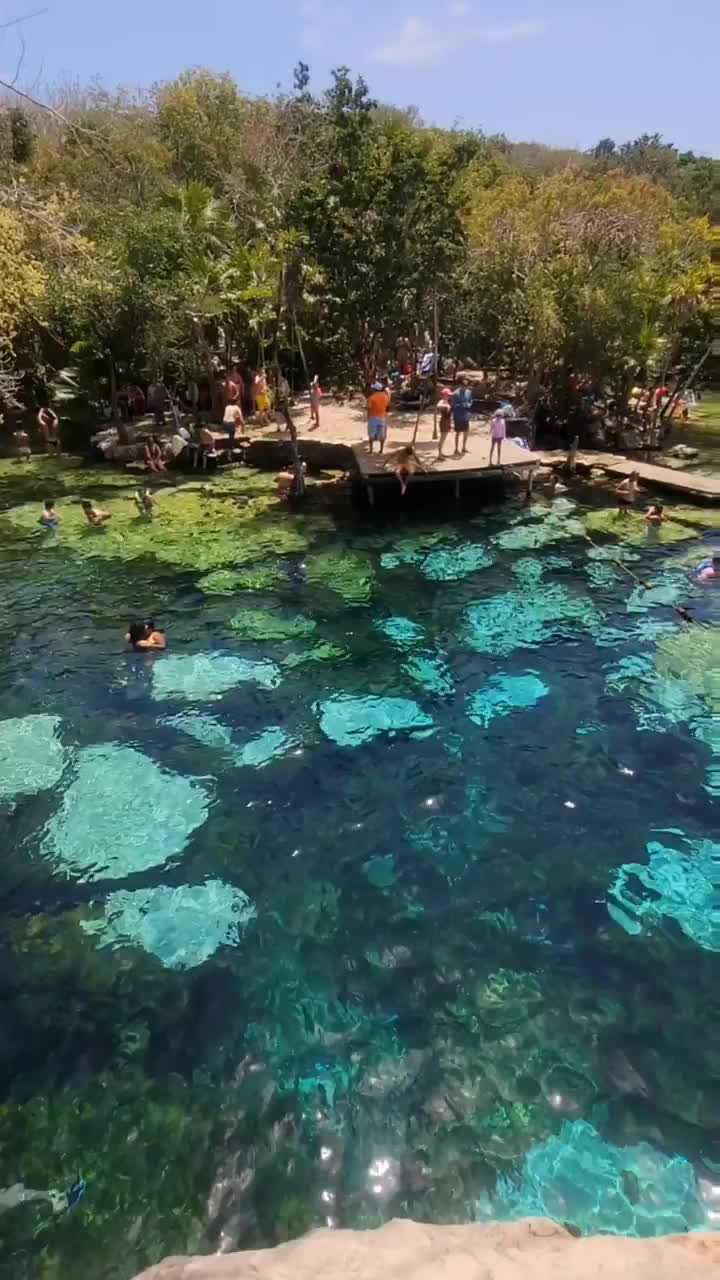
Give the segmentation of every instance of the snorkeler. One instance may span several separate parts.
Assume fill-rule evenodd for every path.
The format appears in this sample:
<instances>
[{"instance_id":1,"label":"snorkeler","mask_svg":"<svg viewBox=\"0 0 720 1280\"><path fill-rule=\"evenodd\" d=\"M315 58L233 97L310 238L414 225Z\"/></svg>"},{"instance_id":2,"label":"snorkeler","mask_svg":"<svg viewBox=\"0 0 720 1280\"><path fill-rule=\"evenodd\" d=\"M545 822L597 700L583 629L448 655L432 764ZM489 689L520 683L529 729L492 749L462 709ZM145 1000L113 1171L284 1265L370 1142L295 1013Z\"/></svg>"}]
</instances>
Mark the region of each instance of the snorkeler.
<instances>
[{"instance_id":1,"label":"snorkeler","mask_svg":"<svg viewBox=\"0 0 720 1280\"><path fill-rule=\"evenodd\" d=\"M714 554L712 558L701 563L697 568L695 572L695 577L698 582L720 582L720 554Z\"/></svg>"},{"instance_id":2,"label":"snorkeler","mask_svg":"<svg viewBox=\"0 0 720 1280\"><path fill-rule=\"evenodd\" d=\"M60 521L60 518L54 507L54 501L51 497L44 500L43 510L39 518L38 523L45 528L50 529L56 529Z\"/></svg>"},{"instance_id":3,"label":"snorkeler","mask_svg":"<svg viewBox=\"0 0 720 1280\"><path fill-rule=\"evenodd\" d=\"M156 628L153 620L131 623L126 634L126 639L134 650L163 650L167 648L167 640L165 632Z\"/></svg>"},{"instance_id":4,"label":"snorkeler","mask_svg":"<svg viewBox=\"0 0 720 1280\"><path fill-rule=\"evenodd\" d=\"M150 489L146 486L140 490L136 491L134 499L135 506L140 514L151 520L153 519L156 501Z\"/></svg>"},{"instance_id":5,"label":"snorkeler","mask_svg":"<svg viewBox=\"0 0 720 1280\"><path fill-rule=\"evenodd\" d=\"M84 513L89 524L94 527L101 527L112 518L111 513L100 508L96 508L90 500L82 500L81 505Z\"/></svg>"}]
</instances>

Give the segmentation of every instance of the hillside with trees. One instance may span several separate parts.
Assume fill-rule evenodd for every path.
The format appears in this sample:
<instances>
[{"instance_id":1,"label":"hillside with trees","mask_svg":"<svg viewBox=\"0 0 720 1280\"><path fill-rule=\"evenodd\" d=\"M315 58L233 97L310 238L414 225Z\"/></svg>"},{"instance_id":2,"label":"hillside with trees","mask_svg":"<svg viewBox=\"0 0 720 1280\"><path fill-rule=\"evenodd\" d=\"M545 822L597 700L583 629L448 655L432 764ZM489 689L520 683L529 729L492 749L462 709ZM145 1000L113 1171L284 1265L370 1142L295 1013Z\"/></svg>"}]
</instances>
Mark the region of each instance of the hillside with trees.
<instances>
[{"instance_id":1,"label":"hillside with trees","mask_svg":"<svg viewBox=\"0 0 720 1280\"><path fill-rule=\"evenodd\" d=\"M690 368L709 342L718 318L712 277L720 214L720 160L683 153L655 134L622 144L604 138L587 154L424 125L416 113L376 104L364 82L341 67L321 94L312 93L307 66L299 64L292 92L262 99L243 95L230 76L194 69L138 95L93 88L44 105L17 96L5 100L0 119L0 391L6 406L31 404L51 386L55 395L92 402L100 385L111 402L120 381L212 376L213 359L281 363L301 386L311 371L339 386L362 382L400 333L423 339L437 305L444 352L525 379L529 401L543 392L553 406L563 406L581 381L623 401L636 378L665 379L671 369Z\"/></svg>"}]
</instances>

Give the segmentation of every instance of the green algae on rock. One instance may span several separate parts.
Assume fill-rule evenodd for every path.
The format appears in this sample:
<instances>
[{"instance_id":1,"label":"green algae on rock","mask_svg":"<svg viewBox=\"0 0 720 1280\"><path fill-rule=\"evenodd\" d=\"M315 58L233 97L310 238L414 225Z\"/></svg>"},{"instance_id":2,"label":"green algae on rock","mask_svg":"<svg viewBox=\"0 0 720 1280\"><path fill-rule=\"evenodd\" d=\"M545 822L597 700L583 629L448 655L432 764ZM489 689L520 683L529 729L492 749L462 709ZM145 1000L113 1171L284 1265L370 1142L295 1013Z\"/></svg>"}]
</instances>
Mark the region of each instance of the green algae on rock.
<instances>
[{"instance_id":1,"label":"green algae on rock","mask_svg":"<svg viewBox=\"0 0 720 1280\"><path fill-rule=\"evenodd\" d=\"M158 766L150 757L132 747L112 743L83 749L77 755L74 778L65 791L60 808L47 824L40 845L41 854L67 875L79 880L116 879L163 863L184 849L193 831L206 821L209 805L207 792L196 782Z\"/></svg>"},{"instance_id":2,"label":"green algae on rock","mask_svg":"<svg viewBox=\"0 0 720 1280\"><path fill-rule=\"evenodd\" d=\"M558 542L583 536L584 530L583 522L569 513L575 510L574 503L558 499L551 507L545 508L535 507L524 513L524 517L520 517L514 527L495 535L492 540L498 546L506 550L521 550L538 548Z\"/></svg>"},{"instance_id":3,"label":"green algae on rock","mask_svg":"<svg viewBox=\"0 0 720 1280\"><path fill-rule=\"evenodd\" d=\"M108 895L103 919L80 922L85 933L97 938L97 948L139 946L157 958L166 969L183 970L200 966L222 946L237 946L242 929L256 916L256 909L242 891L218 879L211 879L200 885L161 886L131 891L117 890Z\"/></svg>"},{"instance_id":4,"label":"green algae on rock","mask_svg":"<svg viewBox=\"0 0 720 1280\"><path fill-rule=\"evenodd\" d=\"M319 662L337 663L346 661L350 656L348 649L331 642L322 640L311 645L308 649L295 653L290 654L281 660L281 666L292 669Z\"/></svg>"},{"instance_id":5,"label":"green algae on rock","mask_svg":"<svg viewBox=\"0 0 720 1280\"><path fill-rule=\"evenodd\" d=\"M309 543L299 524L288 512L279 516L267 515L263 498L251 500L242 508L230 500L213 499L203 491L185 486L156 493L156 514L152 522L139 516L130 491L126 496L109 498L102 503L111 514L111 521L100 527L89 526L78 500L59 503L60 526L56 532L56 543L81 558L128 561L147 558L175 567L206 572L214 569L253 563L271 557L304 551ZM32 536L39 532L37 504L26 504L6 510L0 518L0 524Z\"/></svg>"},{"instance_id":6,"label":"green algae on rock","mask_svg":"<svg viewBox=\"0 0 720 1280\"><path fill-rule=\"evenodd\" d=\"M348 605L367 605L370 601L374 583L374 576L368 557L349 550L324 550L311 555L308 559L306 579L309 584L326 588L336 594Z\"/></svg>"},{"instance_id":7,"label":"green algae on rock","mask_svg":"<svg viewBox=\"0 0 720 1280\"><path fill-rule=\"evenodd\" d=\"M30 795L52 788L60 780L66 765L66 754L59 737L60 717L42 714L35 714L22 717L0 721L0 800L11 800L18 796Z\"/></svg>"},{"instance_id":8,"label":"green algae on rock","mask_svg":"<svg viewBox=\"0 0 720 1280\"><path fill-rule=\"evenodd\" d=\"M643 513L636 511L619 511L613 507L589 512L585 517L584 526L586 532L592 535L603 534L615 537L622 543L640 546L655 546L687 540L697 536L695 530L672 520L672 511L660 526L655 525L649 526Z\"/></svg>"},{"instance_id":9,"label":"green algae on rock","mask_svg":"<svg viewBox=\"0 0 720 1280\"><path fill-rule=\"evenodd\" d=\"M281 570L263 567L250 567L245 570L219 569L211 572L200 579L197 585L206 593L212 595L235 595L244 591L264 592L272 589L286 580L286 576Z\"/></svg>"},{"instance_id":10,"label":"green algae on rock","mask_svg":"<svg viewBox=\"0 0 720 1280\"><path fill-rule=\"evenodd\" d=\"M681 629L674 629L672 633L659 638L655 656L655 665L659 674L677 677L685 681L698 694L707 699L716 712L720 715L720 629L716 626L693 626Z\"/></svg>"},{"instance_id":11,"label":"green algae on rock","mask_svg":"<svg viewBox=\"0 0 720 1280\"><path fill-rule=\"evenodd\" d=\"M268 609L244 609L231 619L230 626L237 634L246 639L262 641L284 641L309 636L316 628L316 621L301 615L288 616Z\"/></svg>"}]
</instances>

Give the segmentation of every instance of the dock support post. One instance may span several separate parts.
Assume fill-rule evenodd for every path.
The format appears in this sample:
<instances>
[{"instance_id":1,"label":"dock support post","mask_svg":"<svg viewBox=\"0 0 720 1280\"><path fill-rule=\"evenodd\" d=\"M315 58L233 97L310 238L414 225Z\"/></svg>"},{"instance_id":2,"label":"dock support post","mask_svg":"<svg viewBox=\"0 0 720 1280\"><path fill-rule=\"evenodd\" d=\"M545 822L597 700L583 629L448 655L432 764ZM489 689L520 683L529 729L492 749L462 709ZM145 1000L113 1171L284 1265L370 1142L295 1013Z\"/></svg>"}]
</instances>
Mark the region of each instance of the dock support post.
<instances>
[{"instance_id":1,"label":"dock support post","mask_svg":"<svg viewBox=\"0 0 720 1280\"><path fill-rule=\"evenodd\" d=\"M455 499L458 503L460 499L460 479L458 476L455 480Z\"/></svg>"},{"instance_id":2,"label":"dock support post","mask_svg":"<svg viewBox=\"0 0 720 1280\"><path fill-rule=\"evenodd\" d=\"M371 508L374 507L374 488L372 484L368 482L367 487L368 501Z\"/></svg>"}]
</instances>

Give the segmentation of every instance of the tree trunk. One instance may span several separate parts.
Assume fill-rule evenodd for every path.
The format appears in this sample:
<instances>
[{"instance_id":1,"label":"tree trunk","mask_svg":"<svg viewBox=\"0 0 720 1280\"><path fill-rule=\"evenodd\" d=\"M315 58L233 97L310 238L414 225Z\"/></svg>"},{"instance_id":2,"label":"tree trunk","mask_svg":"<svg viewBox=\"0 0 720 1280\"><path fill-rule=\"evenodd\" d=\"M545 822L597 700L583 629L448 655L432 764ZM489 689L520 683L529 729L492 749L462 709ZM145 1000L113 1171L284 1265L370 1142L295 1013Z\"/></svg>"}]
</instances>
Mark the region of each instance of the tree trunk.
<instances>
[{"instance_id":1,"label":"tree trunk","mask_svg":"<svg viewBox=\"0 0 720 1280\"><path fill-rule=\"evenodd\" d=\"M112 355L109 355L109 383L111 411L111 417L113 421L118 421L120 416L118 402L117 379L115 363Z\"/></svg>"},{"instance_id":2,"label":"tree trunk","mask_svg":"<svg viewBox=\"0 0 720 1280\"><path fill-rule=\"evenodd\" d=\"M294 481L291 496L295 499L302 499L305 495L305 483L298 446L296 427L289 408L287 401L282 401L282 411L290 441L293 458L293 465Z\"/></svg>"},{"instance_id":3,"label":"tree trunk","mask_svg":"<svg viewBox=\"0 0 720 1280\"><path fill-rule=\"evenodd\" d=\"M309 384L309 374L303 346L300 331L297 322L295 310L292 311L292 323L297 341L299 354L301 359L306 385Z\"/></svg>"}]
</instances>

